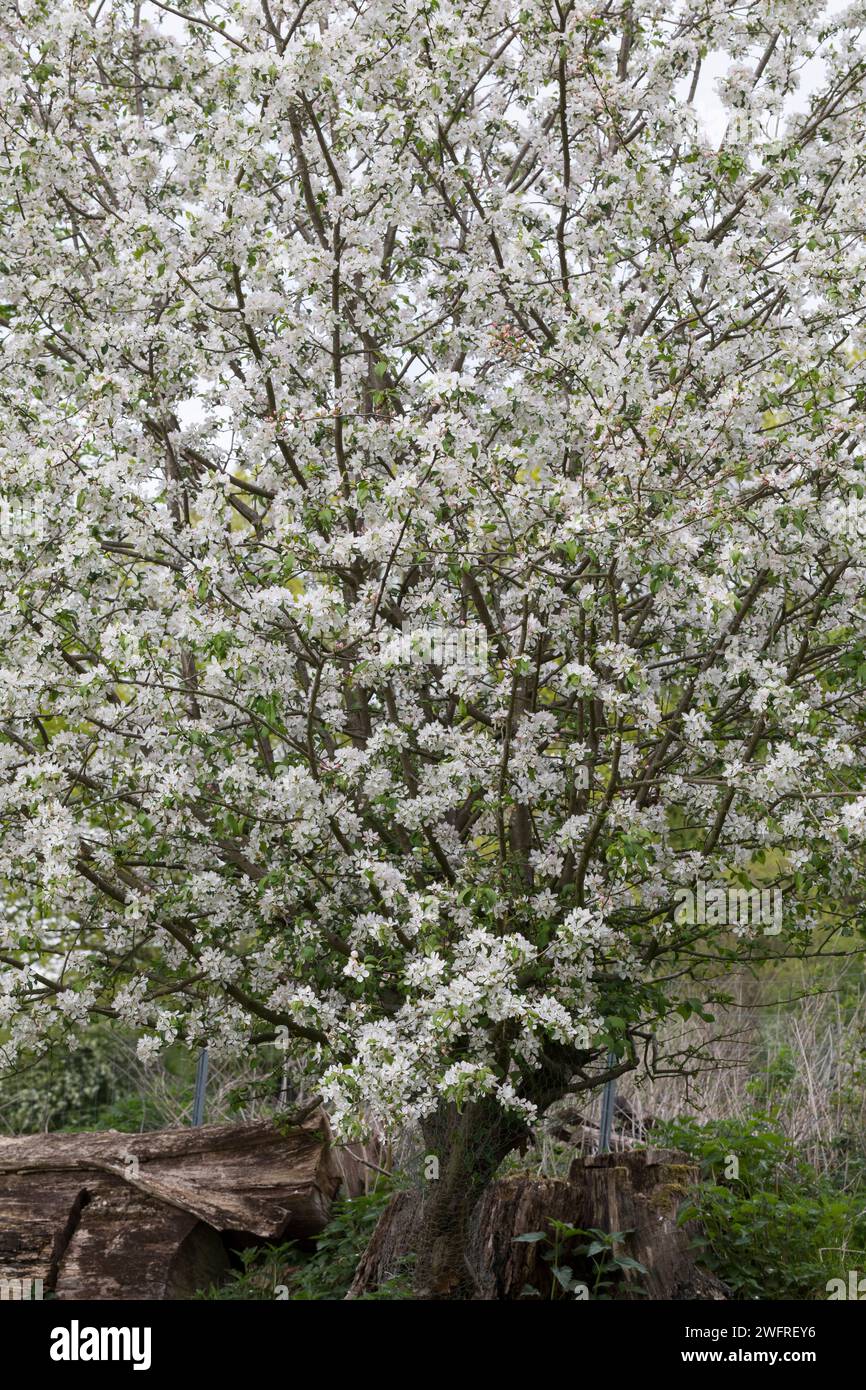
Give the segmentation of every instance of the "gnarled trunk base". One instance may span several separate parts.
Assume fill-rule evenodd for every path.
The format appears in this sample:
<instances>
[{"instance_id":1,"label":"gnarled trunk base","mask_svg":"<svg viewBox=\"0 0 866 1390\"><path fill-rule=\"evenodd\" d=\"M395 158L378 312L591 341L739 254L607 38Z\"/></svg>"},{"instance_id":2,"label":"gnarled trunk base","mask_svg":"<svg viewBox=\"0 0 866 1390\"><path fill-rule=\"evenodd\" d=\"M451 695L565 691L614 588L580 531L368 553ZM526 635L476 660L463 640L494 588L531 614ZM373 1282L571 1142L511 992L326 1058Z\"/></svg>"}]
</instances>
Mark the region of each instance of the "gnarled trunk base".
<instances>
[{"instance_id":1,"label":"gnarled trunk base","mask_svg":"<svg viewBox=\"0 0 866 1390\"><path fill-rule=\"evenodd\" d=\"M396 1194L383 1215L359 1267L349 1298L374 1291L391 1278L410 1278L417 1298L460 1300L475 1297L475 1279L468 1253L472 1218L478 1202L506 1155L526 1140L528 1133L524 1122L504 1113L494 1102L483 1099L458 1110L454 1104L446 1106L423 1123L422 1131L427 1149L424 1187Z\"/></svg>"},{"instance_id":2,"label":"gnarled trunk base","mask_svg":"<svg viewBox=\"0 0 866 1390\"><path fill-rule=\"evenodd\" d=\"M533 1231L551 1231L551 1219L582 1229L631 1233L620 1250L647 1268L647 1274L625 1269L607 1295L622 1299L647 1297L660 1300L725 1299L727 1291L717 1278L697 1266L690 1245L695 1232L694 1225L677 1226L677 1207L698 1180L698 1170L686 1157L667 1151L621 1153L575 1160L567 1180L512 1176L492 1182L481 1192L463 1226L466 1201L452 1220L452 1229L462 1229L461 1242L444 1243L450 1258L436 1265L427 1256L416 1268L415 1285L418 1297L461 1297L488 1300L516 1300L551 1295L551 1266L544 1258L550 1242L521 1243L514 1238ZM397 1193L380 1221L357 1270L350 1298L374 1291L405 1268L406 1257L429 1251L431 1232L431 1194L413 1190ZM594 1266L565 1248L560 1259L593 1289ZM444 1229L448 1194L443 1190L433 1214L432 1235ZM450 1282L431 1283L430 1274L450 1268Z\"/></svg>"}]
</instances>

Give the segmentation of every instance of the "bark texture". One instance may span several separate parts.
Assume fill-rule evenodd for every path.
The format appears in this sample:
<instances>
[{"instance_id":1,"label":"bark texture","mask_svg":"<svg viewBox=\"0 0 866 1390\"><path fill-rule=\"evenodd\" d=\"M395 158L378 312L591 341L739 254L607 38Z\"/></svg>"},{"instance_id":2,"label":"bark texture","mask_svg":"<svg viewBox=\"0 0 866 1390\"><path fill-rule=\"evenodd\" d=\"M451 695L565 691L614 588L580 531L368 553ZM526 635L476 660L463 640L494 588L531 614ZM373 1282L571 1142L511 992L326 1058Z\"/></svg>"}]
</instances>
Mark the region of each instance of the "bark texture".
<instances>
[{"instance_id":1,"label":"bark texture","mask_svg":"<svg viewBox=\"0 0 866 1390\"><path fill-rule=\"evenodd\" d=\"M229 1262L221 1233L246 1236L246 1242L308 1237L324 1229L340 1179L324 1114L316 1114L285 1132L267 1123L209 1126L139 1134L47 1134L0 1140L0 1280L42 1279L44 1290L62 1298L154 1299L184 1297L218 1278Z\"/></svg>"},{"instance_id":2,"label":"bark texture","mask_svg":"<svg viewBox=\"0 0 866 1390\"><path fill-rule=\"evenodd\" d=\"M621 1251L646 1267L646 1274L625 1270L613 1294L620 1299L724 1299L728 1292L717 1278L697 1266L690 1245L696 1228L677 1225L677 1207L698 1180L698 1169L680 1154L652 1151L621 1153L576 1160L567 1179L542 1179L519 1175L500 1179L488 1185L474 1209L463 1254L465 1283L475 1299L510 1301L551 1295L550 1263L543 1258L550 1244L517 1242L515 1237L534 1231L550 1231L550 1220L558 1220L583 1230L593 1228L607 1232L631 1232ZM424 1193L413 1191L398 1193L386 1210L359 1265L350 1297L372 1292L400 1269L402 1259L416 1248L424 1233ZM592 1288L595 1267L565 1250L561 1258ZM436 1291L425 1293L419 1286L419 1296L436 1297Z\"/></svg>"}]
</instances>

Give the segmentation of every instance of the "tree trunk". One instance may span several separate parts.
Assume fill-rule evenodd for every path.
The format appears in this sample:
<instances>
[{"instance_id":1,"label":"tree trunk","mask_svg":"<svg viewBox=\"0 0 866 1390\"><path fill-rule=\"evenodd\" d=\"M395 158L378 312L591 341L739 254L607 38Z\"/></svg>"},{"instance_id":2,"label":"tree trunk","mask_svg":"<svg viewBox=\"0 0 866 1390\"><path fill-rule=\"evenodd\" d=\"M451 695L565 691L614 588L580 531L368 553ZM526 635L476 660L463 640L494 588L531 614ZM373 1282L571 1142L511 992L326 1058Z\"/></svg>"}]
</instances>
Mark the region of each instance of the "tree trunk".
<instances>
[{"instance_id":1,"label":"tree trunk","mask_svg":"<svg viewBox=\"0 0 866 1390\"><path fill-rule=\"evenodd\" d=\"M413 1283L417 1297L431 1299L466 1299L474 1295L474 1281L466 1256L473 1210L507 1154L528 1137L526 1127L518 1120L505 1114L496 1103L484 1100L465 1106L461 1113L451 1104L422 1126L429 1159L437 1159L422 1194L420 1221L417 1234Z\"/></svg>"},{"instance_id":2,"label":"tree trunk","mask_svg":"<svg viewBox=\"0 0 866 1390\"><path fill-rule=\"evenodd\" d=\"M475 1296L475 1280L468 1261L468 1245L473 1211L506 1155L526 1140L528 1132L522 1121L506 1115L497 1104L484 1100L465 1106L462 1111L449 1104L422 1125L427 1152L425 1163L426 1180L421 1190L398 1193L386 1209L358 1269L349 1297L372 1291L392 1277L408 1273L406 1256L412 1259L411 1277L415 1296L421 1299L467 1299Z\"/></svg>"},{"instance_id":3,"label":"tree trunk","mask_svg":"<svg viewBox=\"0 0 866 1390\"><path fill-rule=\"evenodd\" d=\"M630 1233L618 1249L647 1269L614 1271L614 1282L604 1289L605 1296L620 1299L725 1299L728 1290L713 1276L697 1267L690 1245L695 1232L694 1225L677 1226L677 1207L698 1179L698 1169L683 1156L661 1150L576 1159L567 1179L544 1179L517 1175L484 1184L480 1173L475 1181L467 1181L466 1169L455 1157L452 1182L430 1182L431 1191L408 1190L397 1193L383 1215L359 1265L349 1298L373 1292L404 1269L407 1254L416 1253L414 1284L417 1297L505 1300L567 1296L553 1278L549 1258L555 1237L550 1221L561 1221L579 1229ZM598 1263L580 1255L575 1247L586 1242L578 1238L564 1244L557 1263L570 1265L577 1280L585 1281L589 1297L597 1296ZM482 1116L473 1117L459 1135L463 1142L475 1135ZM537 1230L550 1234L548 1239L528 1244L515 1238Z\"/></svg>"}]
</instances>

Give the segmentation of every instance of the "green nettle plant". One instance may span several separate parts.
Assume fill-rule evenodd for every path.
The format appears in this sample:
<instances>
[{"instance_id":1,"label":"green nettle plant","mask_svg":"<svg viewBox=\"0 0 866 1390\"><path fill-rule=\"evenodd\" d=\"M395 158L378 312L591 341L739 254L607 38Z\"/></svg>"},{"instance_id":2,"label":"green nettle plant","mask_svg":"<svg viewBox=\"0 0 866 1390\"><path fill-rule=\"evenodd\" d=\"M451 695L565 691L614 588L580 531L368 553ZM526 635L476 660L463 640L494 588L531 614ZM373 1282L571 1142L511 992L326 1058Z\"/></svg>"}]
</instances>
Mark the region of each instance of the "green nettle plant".
<instances>
[{"instance_id":1,"label":"green nettle plant","mask_svg":"<svg viewBox=\"0 0 866 1390\"><path fill-rule=\"evenodd\" d=\"M542 1259L550 1265L551 1283L549 1297L607 1300L614 1297L626 1273L641 1275L648 1274L647 1267L619 1250L632 1232L608 1232L595 1228L584 1230L559 1220L549 1219L550 1231L529 1232L514 1238L517 1243L531 1243L544 1242L547 1248L542 1253ZM575 1257L580 1261L580 1273L587 1273L589 1283L575 1276ZM528 1297L539 1296L538 1290L528 1285L523 1294ZM640 1290L639 1284L630 1291L635 1295Z\"/></svg>"},{"instance_id":2,"label":"green nettle plant","mask_svg":"<svg viewBox=\"0 0 866 1390\"><path fill-rule=\"evenodd\" d=\"M747 1120L723 1120L701 1124L689 1117L661 1126L660 1136L699 1160L703 1180L679 1211L680 1222L697 1219L702 1227L694 1242L702 1262L721 1276L737 1299L826 1300L832 1279L840 1277L846 1288L849 1270L858 1266L866 1253L866 1211L862 1189L847 1193L798 1159L795 1146L775 1128L771 1117L758 1114ZM737 1159L736 1177L729 1164L732 1157Z\"/></svg>"},{"instance_id":3,"label":"green nettle plant","mask_svg":"<svg viewBox=\"0 0 866 1390\"><path fill-rule=\"evenodd\" d=\"M333 1206L328 1226L317 1239L312 1250L309 1243L287 1242L277 1246L251 1247L239 1252L238 1265L222 1284L198 1292L197 1297L217 1301L298 1301L343 1300L348 1292L359 1260L391 1195L390 1185L386 1184L377 1191L353 1198L341 1197ZM396 1301L411 1297L410 1262L407 1258L405 1270L397 1272L376 1293L359 1295L361 1299L372 1301Z\"/></svg>"},{"instance_id":4,"label":"green nettle plant","mask_svg":"<svg viewBox=\"0 0 866 1390\"><path fill-rule=\"evenodd\" d=\"M414 1283L431 1296L467 1291L466 1223L482 1187L550 1101L643 1063L667 1070L691 1063L654 1045L655 1024L674 1007L706 1012L731 962L819 948L860 911L866 811L861 763L866 645L863 352L866 58L857 5L828 18L806 0L753 5L475 0L17 0L0 18L2 141L0 145L0 492L0 878L9 900L0 938L2 1062L61 1043L97 1015L139 1031L144 1059L177 1039L232 1054L278 1040L345 1134L419 1124L441 1175L428 1185ZM783 891L781 930L744 912L732 926L709 888ZM729 127L710 141L698 122L709 52L726 55L717 85ZM713 910L675 913L683 889ZM815 88L793 99L807 59Z\"/></svg>"}]
</instances>

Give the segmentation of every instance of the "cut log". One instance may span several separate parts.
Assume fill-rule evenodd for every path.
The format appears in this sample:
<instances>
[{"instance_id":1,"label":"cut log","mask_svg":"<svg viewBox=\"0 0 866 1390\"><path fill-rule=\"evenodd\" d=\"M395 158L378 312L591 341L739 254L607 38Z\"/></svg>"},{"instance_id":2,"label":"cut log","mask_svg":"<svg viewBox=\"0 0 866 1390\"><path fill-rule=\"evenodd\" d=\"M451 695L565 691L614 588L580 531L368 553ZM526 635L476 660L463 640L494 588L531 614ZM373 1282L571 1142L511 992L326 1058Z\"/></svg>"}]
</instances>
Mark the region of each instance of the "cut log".
<instances>
[{"instance_id":1,"label":"cut log","mask_svg":"<svg viewBox=\"0 0 866 1390\"><path fill-rule=\"evenodd\" d=\"M552 1294L551 1262L544 1259L555 1239L551 1221L559 1221L583 1231L630 1232L618 1250L644 1266L647 1272L624 1270L605 1294L620 1299L647 1298L665 1300L727 1298L727 1290L713 1275L697 1266L691 1244L696 1231L694 1225L677 1226L677 1208L700 1177L697 1168L684 1156L662 1150L612 1154L575 1160L567 1180L514 1176L497 1180L486 1189L473 1214L466 1259L473 1276L477 1299L513 1301ZM421 1225L423 1193L413 1190L396 1194L380 1220L356 1272L349 1298L373 1292L399 1270L401 1258L411 1251ZM577 1238L563 1245L558 1262L569 1265L592 1294L598 1265L576 1251L587 1239ZM550 1240L524 1243L516 1237L538 1231L549 1233Z\"/></svg>"},{"instance_id":2,"label":"cut log","mask_svg":"<svg viewBox=\"0 0 866 1390\"><path fill-rule=\"evenodd\" d=\"M46 1291L54 1289L60 1263L79 1219L83 1203L88 1199L83 1174L59 1172L48 1182L44 1173L22 1173L11 1175L0 1172L0 1281L41 1280Z\"/></svg>"},{"instance_id":3,"label":"cut log","mask_svg":"<svg viewBox=\"0 0 866 1390\"><path fill-rule=\"evenodd\" d=\"M220 1282L229 1267L228 1254L218 1232L189 1214L151 1199L123 1184L109 1180L82 1208L80 1220L58 1269L54 1295L61 1300L124 1300L133 1296L129 1290L134 1279L135 1298L153 1300L189 1298L195 1291Z\"/></svg>"},{"instance_id":4,"label":"cut log","mask_svg":"<svg viewBox=\"0 0 866 1390\"><path fill-rule=\"evenodd\" d=\"M341 1177L331 1151L326 1117L320 1113L284 1132L267 1123L199 1127L141 1134L52 1134L0 1140L0 1280L42 1279L44 1290L62 1298L154 1299L184 1297L219 1278L228 1261L221 1233L232 1233L232 1244L309 1237L323 1230Z\"/></svg>"},{"instance_id":5,"label":"cut log","mask_svg":"<svg viewBox=\"0 0 866 1390\"><path fill-rule=\"evenodd\" d=\"M142 1133L50 1134L0 1139L0 1204L15 1193L11 1175L88 1173L115 1176L142 1193L180 1208L220 1229L237 1229L268 1239L315 1234L323 1228L340 1176L331 1154L326 1116L319 1114L284 1132L265 1121L244 1125L216 1125ZM0 1231L6 1226L0 1205Z\"/></svg>"},{"instance_id":6,"label":"cut log","mask_svg":"<svg viewBox=\"0 0 866 1390\"><path fill-rule=\"evenodd\" d=\"M487 1190L476 1212L468 1257L474 1270L479 1298L506 1300L551 1293L550 1262L543 1257L553 1247L552 1219L580 1229L612 1233L629 1232L619 1251L645 1267L646 1273L630 1269L618 1273L615 1287L604 1292L619 1299L647 1298L665 1300L726 1298L727 1292L719 1280L697 1266L691 1245L697 1230L693 1224L677 1225L677 1209L700 1178L698 1169L685 1156L670 1152L652 1150L618 1153L575 1159L567 1181L513 1177L496 1182ZM564 1244L559 1263L571 1266L575 1277L593 1288L597 1266L575 1251L586 1240L579 1238ZM533 1243L517 1242L516 1237L534 1231L547 1231L549 1241Z\"/></svg>"}]
</instances>

